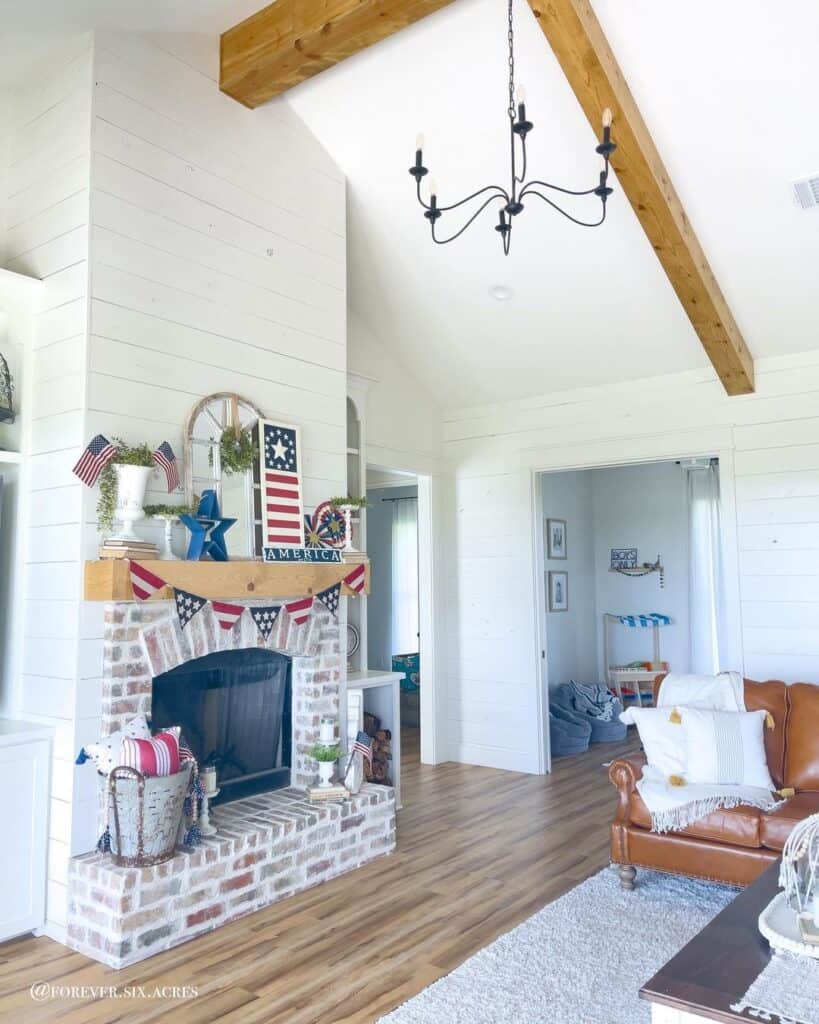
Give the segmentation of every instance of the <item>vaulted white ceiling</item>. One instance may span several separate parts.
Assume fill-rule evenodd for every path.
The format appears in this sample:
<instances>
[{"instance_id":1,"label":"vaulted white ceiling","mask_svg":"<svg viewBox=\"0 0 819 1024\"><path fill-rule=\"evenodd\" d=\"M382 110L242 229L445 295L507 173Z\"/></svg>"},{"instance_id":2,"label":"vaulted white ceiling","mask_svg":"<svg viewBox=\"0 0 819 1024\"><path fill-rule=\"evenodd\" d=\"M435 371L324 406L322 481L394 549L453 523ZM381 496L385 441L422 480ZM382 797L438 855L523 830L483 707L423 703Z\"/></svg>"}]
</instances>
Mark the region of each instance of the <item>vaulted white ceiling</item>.
<instances>
[{"instance_id":1,"label":"vaulted white ceiling","mask_svg":"<svg viewBox=\"0 0 819 1024\"><path fill-rule=\"evenodd\" d=\"M459 0L451 6L292 91L289 99L350 177L350 301L375 332L398 352L444 401L483 401L704 366L707 359L620 189L611 198L606 226L592 231L576 228L533 200L515 225L512 256L504 260L490 223L474 225L462 239L445 248L431 245L407 175L417 130L425 130L428 162L437 177L442 203L462 195L506 172L504 0ZM819 216L797 212L791 201L789 179L819 168L812 110L819 83L819 6L812 0L790 0L786 10L765 0L691 0L683 6L668 0L594 0L594 5L743 333L755 357L798 351L819 346L819 313L813 301L819 256ZM518 27L517 78L527 86L527 114L533 121L530 167L540 177L581 187L597 174L593 135L525 1L516 0ZM500 304L487 291L498 282L514 288L514 299Z\"/></svg>"},{"instance_id":2,"label":"vaulted white ceiling","mask_svg":"<svg viewBox=\"0 0 819 1024\"><path fill-rule=\"evenodd\" d=\"M511 257L503 258L490 215L451 246L433 246L407 173L418 129L427 135L426 155L444 203L507 174L505 0L456 0L451 6L291 91L287 97L349 177L350 303L373 330L445 404L481 402L706 366L706 358L616 181L605 227L590 231L574 227L534 199L516 223ZM799 213L791 202L789 181L819 169L819 149L812 115L819 84L819 5L813 0L789 0L786 9L767 0L629 0L592 1L743 333L756 358L819 347L819 313L813 298L819 255L819 214ZM34 0L0 0L0 85L7 84L60 34L99 27L158 32L220 32L264 4L262 0ZM527 87L527 110L536 127L530 138L530 166L536 176L578 187L594 184L598 166L594 137L524 0L516 0L518 27L518 80ZM513 299L499 303L488 292L497 283L513 288Z\"/></svg>"}]
</instances>

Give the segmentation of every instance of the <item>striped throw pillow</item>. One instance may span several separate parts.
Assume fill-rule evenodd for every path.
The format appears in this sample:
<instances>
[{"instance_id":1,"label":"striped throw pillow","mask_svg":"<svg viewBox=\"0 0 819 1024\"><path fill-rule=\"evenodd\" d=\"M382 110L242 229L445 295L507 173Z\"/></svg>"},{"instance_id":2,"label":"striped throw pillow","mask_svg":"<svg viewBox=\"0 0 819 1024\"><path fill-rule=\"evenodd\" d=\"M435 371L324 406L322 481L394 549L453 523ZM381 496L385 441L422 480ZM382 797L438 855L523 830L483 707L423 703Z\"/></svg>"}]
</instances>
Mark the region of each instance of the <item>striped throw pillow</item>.
<instances>
[{"instance_id":1,"label":"striped throw pillow","mask_svg":"<svg viewBox=\"0 0 819 1024\"><path fill-rule=\"evenodd\" d=\"M767 764L764 740L765 710L746 712L712 711L681 707L680 711L686 740L686 778L689 783L711 785L742 785L773 791L774 787Z\"/></svg>"},{"instance_id":2,"label":"striped throw pillow","mask_svg":"<svg viewBox=\"0 0 819 1024\"><path fill-rule=\"evenodd\" d=\"M121 765L134 768L146 776L165 776L177 773L180 769L180 750L179 739L181 727L174 727L148 739L123 738L121 752Z\"/></svg>"}]
</instances>

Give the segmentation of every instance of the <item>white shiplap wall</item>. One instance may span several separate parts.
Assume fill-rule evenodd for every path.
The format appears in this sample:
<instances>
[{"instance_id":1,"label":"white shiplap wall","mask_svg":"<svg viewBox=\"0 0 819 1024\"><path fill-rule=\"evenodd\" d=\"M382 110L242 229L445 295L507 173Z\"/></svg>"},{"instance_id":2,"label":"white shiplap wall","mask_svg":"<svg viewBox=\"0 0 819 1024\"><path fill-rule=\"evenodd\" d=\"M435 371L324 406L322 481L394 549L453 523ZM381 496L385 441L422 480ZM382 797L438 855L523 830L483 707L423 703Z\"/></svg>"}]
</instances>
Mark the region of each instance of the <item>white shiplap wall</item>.
<instances>
[{"instance_id":1,"label":"white shiplap wall","mask_svg":"<svg viewBox=\"0 0 819 1024\"><path fill-rule=\"evenodd\" d=\"M89 37L14 101L6 246L9 267L45 278L43 309L37 317L33 377L31 487L24 663L18 710L58 724L51 819L49 927L57 937L64 922L66 859L94 845L96 826L95 773L72 765L78 747L99 733L102 607L81 602L82 562L96 555L95 495L72 477L71 468L84 443L97 432L155 445L166 438L181 455L183 422L192 404L213 391L237 390L270 416L301 424L308 507L345 487L346 308L345 183L333 162L283 102L250 112L218 92L215 80L219 40L104 33ZM167 501L157 476L149 498Z\"/></svg>"},{"instance_id":2,"label":"white shiplap wall","mask_svg":"<svg viewBox=\"0 0 819 1024\"><path fill-rule=\"evenodd\" d=\"M88 185L92 65L92 39L88 36L77 39L14 93L9 102L9 164L5 179L5 258L8 269L43 279L39 308L35 316L29 372L21 409L27 439L28 496L25 502L23 647L20 678L4 680L14 692L13 712L51 724L55 730L52 790L49 811L49 920L57 934L65 919L65 871L68 854L76 851L84 839L74 828L71 805L89 799L89 782L72 766L78 740L80 709L77 683L82 644L79 534L84 496L70 469L81 448L84 429L88 262Z\"/></svg>"},{"instance_id":3,"label":"white shiplap wall","mask_svg":"<svg viewBox=\"0 0 819 1024\"><path fill-rule=\"evenodd\" d=\"M710 370L578 391L446 413L444 457L455 478L457 519L452 527L452 567L446 597L453 614L448 633L449 755L456 760L537 772L539 765L538 695L540 683L536 631L532 472L720 453L728 471L732 462L736 481L727 502L735 508L727 528L737 534L739 559L729 566L729 585L738 588L743 665L735 665L751 677L819 681L819 381L819 352L758 362L756 395L728 399Z\"/></svg>"}]
</instances>

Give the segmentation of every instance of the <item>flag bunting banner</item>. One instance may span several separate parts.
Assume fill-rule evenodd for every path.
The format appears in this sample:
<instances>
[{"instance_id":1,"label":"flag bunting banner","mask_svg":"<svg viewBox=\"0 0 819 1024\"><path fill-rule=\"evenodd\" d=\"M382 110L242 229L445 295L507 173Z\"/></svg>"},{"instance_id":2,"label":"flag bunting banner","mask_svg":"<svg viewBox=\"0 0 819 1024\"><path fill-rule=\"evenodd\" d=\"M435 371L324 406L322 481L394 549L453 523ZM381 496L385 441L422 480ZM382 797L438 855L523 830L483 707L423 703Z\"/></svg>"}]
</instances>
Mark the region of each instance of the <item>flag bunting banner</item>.
<instances>
[{"instance_id":1,"label":"flag bunting banner","mask_svg":"<svg viewBox=\"0 0 819 1024\"><path fill-rule=\"evenodd\" d=\"M229 630L233 628L241 616L244 610L244 606L212 600L210 601L216 618L221 628L225 630Z\"/></svg>"},{"instance_id":2,"label":"flag bunting banner","mask_svg":"<svg viewBox=\"0 0 819 1024\"><path fill-rule=\"evenodd\" d=\"M341 593L341 584L338 583L320 592L316 595L317 599L331 612L334 617L337 617Z\"/></svg>"},{"instance_id":3,"label":"flag bunting banner","mask_svg":"<svg viewBox=\"0 0 819 1024\"><path fill-rule=\"evenodd\" d=\"M308 597L286 604L284 607L296 625L300 626L304 624L310 616L313 602L313 597Z\"/></svg>"},{"instance_id":4,"label":"flag bunting banner","mask_svg":"<svg viewBox=\"0 0 819 1024\"><path fill-rule=\"evenodd\" d=\"M281 605L272 605L274 606L250 607L249 610L252 618L259 632L265 641L268 641L276 621L281 610Z\"/></svg>"},{"instance_id":5,"label":"flag bunting banner","mask_svg":"<svg viewBox=\"0 0 819 1024\"><path fill-rule=\"evenodd\" d=\"M177 612L181 627L184 629L196 614L207 603L207 599L178 588L174 588L174 592Z\"/></svg>"},{"instance_id":6,"label":"flag bunting banner","mask_svg":"<svg viewBox=\"0 0 819 1024\"><path fill-rule=\"evenodd\" d=\"M363 592L366 580L366 566L363 564L357 566L345 577L343 582L352 590L358 594Z\"/></svg>"},{"instance_id":7,"label":"flag bunting banner","mask_svg":"<svg viewBox=\"0 0 819 1024\"><path fill-rule=\"evenodd\" d=\"M134 560L129 560L130 576L133 594L138 600L143 601L148 599L167 585L165 581Z\"/></svg>"}]
</instances>

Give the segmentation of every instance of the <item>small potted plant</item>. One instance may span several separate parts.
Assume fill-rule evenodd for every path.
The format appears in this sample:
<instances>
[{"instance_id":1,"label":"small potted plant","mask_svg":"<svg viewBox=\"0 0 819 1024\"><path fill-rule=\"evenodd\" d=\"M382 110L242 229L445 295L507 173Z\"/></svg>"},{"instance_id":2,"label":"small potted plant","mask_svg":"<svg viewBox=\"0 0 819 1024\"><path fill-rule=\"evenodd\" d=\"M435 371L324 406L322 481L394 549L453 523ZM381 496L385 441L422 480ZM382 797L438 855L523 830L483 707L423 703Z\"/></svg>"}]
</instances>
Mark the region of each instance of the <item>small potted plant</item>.
<instances>
[{"instance_id":1,"label":"small potted plant","mask_svg":"<svg viewBox=\"0 0 819 1024\"><path fill-rule=\"evenodd\" d=\"M332 777L335 765L341 754L341 748L337 745L330 746L319 743L313 746L309 752L309 756L318 763L319 771L319 788L329 788L332 784Z\"/></svg>"},{"instance_id":2,"label":"small potted plant","mask_svg":"<svg viewBox=\"0 0 819 1024\"><path fill-rule=\"evenodd\" d=\"M152 450L147 444L130 445L115 437L113 441L118 450L117 455L105 467L99 477L100 495L97 507L98 523L100 531L112 530L115 517L121 524L121 529L115 538L119 540L130 541L139 540L133 529L134 523L144 518L143 503L149 477L156 467Z\"/></svg>"},{"instance_id":3,"label":"small potted plant","mask_svg":"<svg viewBox=\"0 0 819 1024\"><path fill-rule=\"evenodd\" d=\"M160 556L160 560L180 560L173 552L172 545L172 528L179 520L180 514L193 514L197 510L191 505L184 505L157 504L153 505L146 505L143 510L146 516L164 522L164 549Z\"/></svg>"},{"instance_id":4,"label":"small potted plant","mask_svg":"<svg viewBox=\"0 0 819 1024\"><path fill-rule=\"evenodd\" d=\"M330 499L328 503L331 508L337 509L343 514L345 522L345 546L344 550L349 551L354 550L352 542L352 516L354 511L359 510L366 506L367 502L366 496L355 497L349 496L347 497L335 497Z\"/></svg>"}]
</instances>

